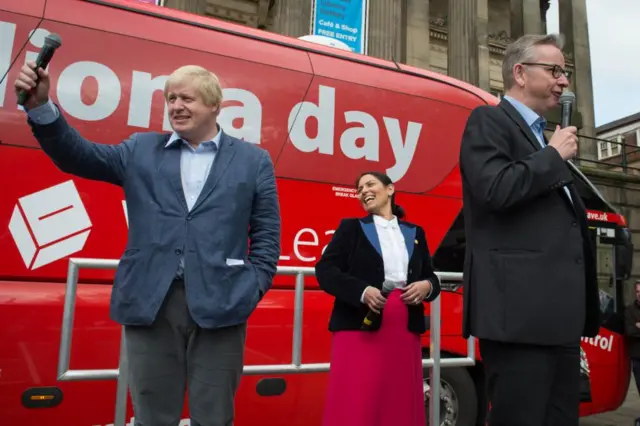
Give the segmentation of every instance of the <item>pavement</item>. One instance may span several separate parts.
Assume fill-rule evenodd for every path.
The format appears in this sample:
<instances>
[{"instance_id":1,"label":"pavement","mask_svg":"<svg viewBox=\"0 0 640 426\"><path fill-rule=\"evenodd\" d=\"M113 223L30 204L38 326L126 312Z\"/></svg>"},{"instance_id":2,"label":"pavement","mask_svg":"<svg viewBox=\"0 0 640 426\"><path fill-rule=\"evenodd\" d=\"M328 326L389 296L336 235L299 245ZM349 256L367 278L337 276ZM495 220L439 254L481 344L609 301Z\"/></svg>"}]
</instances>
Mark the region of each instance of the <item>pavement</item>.
<instances>
[{"instance_id":1,"label":"pavement","mask_svg":"<svg viewBox=\"0 0 640 426\"><path fill-rule=\"evenodd\" d=\"M580 420L580 426L634 426L634 420L640 416L640 397L636 388L635 383L632 376L629 390L625 402L617 411L601 414L585 417Z\"/></svg>"}]
</instances>

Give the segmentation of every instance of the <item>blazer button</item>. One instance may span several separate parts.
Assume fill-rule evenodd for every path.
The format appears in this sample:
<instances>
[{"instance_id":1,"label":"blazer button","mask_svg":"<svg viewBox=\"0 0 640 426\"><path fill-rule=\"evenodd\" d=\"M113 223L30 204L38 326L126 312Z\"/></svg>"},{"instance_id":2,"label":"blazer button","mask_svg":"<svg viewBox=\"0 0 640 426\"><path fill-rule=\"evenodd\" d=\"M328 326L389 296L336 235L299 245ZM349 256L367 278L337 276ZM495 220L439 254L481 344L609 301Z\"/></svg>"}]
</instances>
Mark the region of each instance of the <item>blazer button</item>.
<instances>
[{"instance_id":1,"label":"blazer button","mask_svg":"<svg viewBox=\"0 0 640 426\"><path fill-rule=\"evenodd\" d=\"M572 222L572 226L575 227L579 226L578 225L577 222L573 221L575 222Z\"/></svg>"},{"instance_id":2,"label":"blazer button","mask_svg":"<svg viewBox=\"0 0 640 426\"><path fill-rule=\"evenodd\" d=\"M583 263L583 259L581 258L577 258L576 261L577 264L581 264Z\"/></svg>"},{"instance_id":3,"label":"blazer button","mask_svg":"<svg viewBox=\"0 0 640 426\"><path fill-rule=\"evenodd\" d=\"M175 252L176 255L180 255L182 254L182 250L178 249L176 249Z\"/></svg>"}]
</instances>

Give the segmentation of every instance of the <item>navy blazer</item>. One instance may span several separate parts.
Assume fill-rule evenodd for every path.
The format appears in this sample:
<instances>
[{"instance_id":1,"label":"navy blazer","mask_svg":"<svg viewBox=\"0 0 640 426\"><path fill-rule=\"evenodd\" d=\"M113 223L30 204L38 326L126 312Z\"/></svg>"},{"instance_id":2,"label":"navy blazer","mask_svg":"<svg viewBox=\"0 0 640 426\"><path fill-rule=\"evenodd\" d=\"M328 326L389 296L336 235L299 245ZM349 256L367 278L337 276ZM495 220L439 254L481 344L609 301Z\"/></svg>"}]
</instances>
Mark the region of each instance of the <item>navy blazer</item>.
<instances>
[{"instance_id":1,"label":"navy blazer","mask_svg":"<svg viewBox=\"0 0 640 426\"><path fill-rule=\"evenodd\" d=\"M192 210L188 211L183 192L180 171L180 144L164 147L170 135L152 132L134 134L120 144L110 145L89 142L76 132L61 115L51 124L39 125L29 120L33 133L44 151L62 171L84 178L108 182L123 187L129 219L128 242L117 269L111 296L111 318L124 325L148 325L153 322L175 276L180 259L184 254L185 266L184 275L188 307L195 322L204 329L228 326L244 323L271 285L280 253L280 215L273 164L267 151L253 144L236 139L222 132L219 148L206 183Z\"/></svg>"},{"instance_id":2,"label":"navy blazer","mask_svg":"<svg viewBox=\"0 0 640 426\"><path fill-rule=\"evenodd\" d=\"M373 215L361 219L351 218L342 220L321 258L315 266L316 275L320 288L334 296L335 300L329 324L329 331L350 330L359 330L369 308L360 301L363 292L368 285L381 289L385 276L383 258ZM440 293L440 282L432 267L432 262L424 230L419 226L403 221L398 222L404 237L409 258L407 284L428 279L432 285L432 292L425 299L426 303L434 300ZM409 312L408 329L416 333L424 333L426 329L424 310L424 304L406 306ZM371 330L379 329L384 311L371 326Z\"/></svg>"}]
</instances>

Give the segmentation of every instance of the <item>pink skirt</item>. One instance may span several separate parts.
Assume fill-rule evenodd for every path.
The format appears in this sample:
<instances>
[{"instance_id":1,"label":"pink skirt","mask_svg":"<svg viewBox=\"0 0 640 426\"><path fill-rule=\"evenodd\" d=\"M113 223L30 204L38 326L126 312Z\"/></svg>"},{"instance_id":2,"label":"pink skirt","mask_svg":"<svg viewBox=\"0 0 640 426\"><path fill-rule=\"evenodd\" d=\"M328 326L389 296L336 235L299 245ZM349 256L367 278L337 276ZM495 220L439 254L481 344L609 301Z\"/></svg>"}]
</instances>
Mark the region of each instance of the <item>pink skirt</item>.
<instances>
[{"instance_id":1,"label":"pink skirt","mask_svg":"<svg viewBox=\"0 0 640 426\"><path fill-rule=\"evenodd\" d=\"M407 306L400 300L401 291L395 289L389 296L385 305L380 329L376 331L341 331L334 334L332 343L331 362L323 420L322 426L422 426L426 425L420 336L407 330L408 318Z\"/></svg>"}]
</instances>

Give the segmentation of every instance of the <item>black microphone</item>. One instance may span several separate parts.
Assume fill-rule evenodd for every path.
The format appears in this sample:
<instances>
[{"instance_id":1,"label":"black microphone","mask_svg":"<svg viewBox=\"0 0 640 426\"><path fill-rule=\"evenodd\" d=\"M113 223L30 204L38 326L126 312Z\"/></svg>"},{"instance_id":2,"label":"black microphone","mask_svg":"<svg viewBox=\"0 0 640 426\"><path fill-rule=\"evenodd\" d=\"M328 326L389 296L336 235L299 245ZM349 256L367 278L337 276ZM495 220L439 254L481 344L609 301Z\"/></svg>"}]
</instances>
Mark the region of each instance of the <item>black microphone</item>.
<instances>
[{"instance_id":1,"label":"black microphone","mask_svg":"<svg viewBox=\"0 0 640 426\"><path fill-rule=\"evenodd\" d=\"M560 97L559 101L561 105L561 128L565 128L569 126L571 122L571 117L574 103L576 98L574 93L569 91L565 91Z\"/></svg>"},{"instance_id":2,"label":"black microphone","mask_svg":"<svg viewBox=\"0 0 640 426\"><path fill-rule=\"evenodd\" d=\"M56 49L61 46L61 40L60 36L54 33L50 33L46 38L45 36L44 44L38 55L36 61L36 88L39 81L38 68L46 69L54 54ZM23 106L31 95L30 91L19 90L17 105Z\"/></svg>"},{"instance_id":3,"label":"black microphone","mask_svg":"<svg viewBox=\"0 0 640 426\"><path fill-rule=\"evenodd\" d=\"M361 330L370 330L373 323L380 315L380 314L370 310L369 311L363 320L361 327ZM391 281L385 281L382 286L381 295L386 298L391 292L395 287Z\"/></svg>"}]
</instances>

